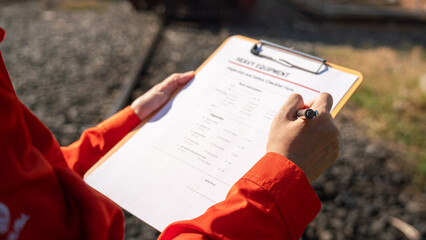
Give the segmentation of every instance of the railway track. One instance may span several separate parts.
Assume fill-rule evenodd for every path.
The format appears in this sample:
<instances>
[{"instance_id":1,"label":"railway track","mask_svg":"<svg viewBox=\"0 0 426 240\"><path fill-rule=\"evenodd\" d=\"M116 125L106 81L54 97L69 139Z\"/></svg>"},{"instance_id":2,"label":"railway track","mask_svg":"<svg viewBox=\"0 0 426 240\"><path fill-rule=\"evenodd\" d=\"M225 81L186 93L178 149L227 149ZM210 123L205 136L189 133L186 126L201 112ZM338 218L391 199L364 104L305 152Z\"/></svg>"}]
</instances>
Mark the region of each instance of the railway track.
<instances>
[{"instance_id":1,"label":"railway track","mask_svg":"<svg viewBox=\"0 0 426 240\"><path fill-rule=\"evenodd\" d=\"M142 8L150 9L157 13L160 22L157 30L148 46L145 50L133 64L131 70L123 80L123 83L119 91L119 95L108 112L107 117L111 116L129 104L132 99L132 94L136 88L141 87L141 82L144 88L151 87L155 84L143 84L146 72L153 58L158 52L159 45L163 39L165 31L168 27L170 22L176 20L190 24L197 22L201 22L217 26L223 16L230 15L238 16L242 14L252 7L255 1L251 0L241 6L228 5L219 1L201 0L187 0L173 1L169 0L159 1L149 1L133 0L132 3L135 8L141 10L141 3L149 3ZM183 69L177 69L172 72L183 72ZM201 62L196 65L189 67L196 68ZM205 60L202 57L200 61ZM155 4L157 2L163 4ZM155 3L149 4L151 2Z\"/></svg>"},{"instance_id":2,"label":"railway track","mask_svg":"<svg viewBox=\"0 0 426 240\"><path fill-rule=\"evenodd\" d=\"M138 87L138 84L146 71L153 56L164 33L164 31L167 25L167 19L163 18L159 24L159 26L152 39L150 43L148 49L147 47L133 64L132 69L123 80L123 82L119 91L119 95L108 112L107 117L109 117L113 115L128 105L129 105L132 97L132 94L135 88Z\"/></svg>"}]
</instances>

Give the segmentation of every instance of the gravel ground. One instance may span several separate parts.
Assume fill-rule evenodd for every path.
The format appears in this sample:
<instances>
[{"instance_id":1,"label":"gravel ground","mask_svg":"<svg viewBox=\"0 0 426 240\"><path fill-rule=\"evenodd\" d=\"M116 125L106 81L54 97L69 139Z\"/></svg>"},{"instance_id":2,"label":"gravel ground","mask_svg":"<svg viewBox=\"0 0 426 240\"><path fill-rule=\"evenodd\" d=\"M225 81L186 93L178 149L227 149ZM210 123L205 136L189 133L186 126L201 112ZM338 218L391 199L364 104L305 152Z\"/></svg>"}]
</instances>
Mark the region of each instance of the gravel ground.
<instances>
[{"instance_id":1,"label":"gravel ground","mask_svg":"<svg viewBox=\"0 0 426 240\"><path fill-rule=\"evenodd\" d=\"M322 210L315 220L309 225L304 235L304 239L407 239L396 228L390 225L391 218L396 217L412 225L423 233L423 240L426 236L426 194L421 192L410 184L410 180L408 176L400 171L404 161L402 153L395 151L389 146L382 142L369 139L364 135L361 127L351 120L351 108L349 105L338 117L336 122L341 133L341 150L339 158L331 168L312 185L322 201Z\"/></svg>"},{"instance_id":2,"label":"gravel ground","mask_svg":"<svg viewBox=\"0 0 426 240\"><path fill-rule=\"evenodd\" d=\"M159 19L147 13L135 14L126 3L109 3L107 10L87 11L66 11L62 9L41 7L40 3L27 2L20 4L0 4L0 26L9 31L6 40L1 46L6 63L19 96L53 131L63 145L77 139L83 129L100 121L111 107L115 94L132 62L143 51L158 28ZM399 170L404 163L404 155L385 143L365 137L363 128L351 119L352 107L349 103L337 118L336 122L341 132L341 152L336 164L314 183L314 187L323 204L321 212L306 230L303 239L406 239L390 222L391 217L396 217L412 225L422 233L422 237L426 240L426 194L412 186L408 176ZM364 22L352 23L348 21L331 22L312 19L300 13L281 1L271 0L257 5L254 12L242 21L240 16L229 16L220 22L203 23L175 21L169 23L146 72L141 77L138 89L132 94L135 98L173 72L182 72L197 68L225 38L233 34L247 35L256 38L263 38L314 54L316 46L331 44L350 44L355 47L389 46L398 48L402 44L426 46L426 32L423 25L414 23ZM126 239L156 239L158 232L126 212Z\"/></svg>"},{"instance_id":3,"label":"gravel ground","mask_svg":"<svg viewBox=\"0 0 426 240\"><path fill-rule=\"evenodd\" d=\"M158 30L159 22L155 15L138 13L132 10L130 4L123 3L100 5L94 10L72 10L38 1L27 1L23 3L0 2L0 26L7 31L7 36L1 47L5 62L16 91L22 102L28 106L52 131L62 145L66 145L76 140L83 130L98 123L103 120L114 101L124 76L128 73L133 63L150 43L154 34Z\"/></svg>"}]
</instances>

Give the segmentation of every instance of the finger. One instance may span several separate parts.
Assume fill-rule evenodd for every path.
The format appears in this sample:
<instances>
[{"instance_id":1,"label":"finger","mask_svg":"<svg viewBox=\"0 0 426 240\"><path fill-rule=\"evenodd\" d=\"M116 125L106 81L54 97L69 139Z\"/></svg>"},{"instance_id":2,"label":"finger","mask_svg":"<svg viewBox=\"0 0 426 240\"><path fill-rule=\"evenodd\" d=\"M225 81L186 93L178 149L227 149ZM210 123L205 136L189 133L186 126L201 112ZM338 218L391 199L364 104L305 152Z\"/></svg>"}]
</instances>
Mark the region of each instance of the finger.
<instances>
[{"instance_id":1,"label":"finger","mask_svg":"<svg viewBox=\"0 0 426 240\"><path fill-rule=\"evenodd\" d=\"M307 102L305 104L304 108L311 108L311 107L315 101L316 97L312 99L311 99Z\"/></svg>"},{"instance_id":2,"label":"finger","mask_svg":"<svg viewBox=\"0 0 426 240\"><path fill-rule=\"evenodd\" d=\"M302 109L304 106L304 104L302 96L298 94L293 94L289 96L287 100L281 108L280 111L281 115L284 116L285 119L291 121L295 120L297 117L297 110Z\"/></svg>"},{"instance_id":3,"label":"finger","mask_svg":"<svg viewBox=\"0 0 426 240\"><path fill-rule=\"evenodd\" d=\"M178 86L181 85L185 84L194 77L194 72L192 71L188 71L190 72L182 73L177 73L173 74L164 80L160 85L159 91L167 95L170 95L177 90Z\"/></svg>"},{"instance_id":4,"label":"finger","mask_svg":"<svg viewBox=\"0 0 426 240\"><path fill-rule=\"evenodd\" d=\"M333 104L333 99L331 95L327 93L323 92L322 92L315 98L312 104L311 108L319 111L323 110L327 112L330 112Z\"/></svg>"},{"instance_id":5,"label":"finger","mask_svg":"<svg viewBox=\"0 0 426 240\"><path fill-rule=\"evenodd\" d=\"M179 85L183 85L190 81L195 76L195 72L193 71L189 71L185 73L183 73L182 77L178 79L178 83Z\"/></svg>"}]
</instances>

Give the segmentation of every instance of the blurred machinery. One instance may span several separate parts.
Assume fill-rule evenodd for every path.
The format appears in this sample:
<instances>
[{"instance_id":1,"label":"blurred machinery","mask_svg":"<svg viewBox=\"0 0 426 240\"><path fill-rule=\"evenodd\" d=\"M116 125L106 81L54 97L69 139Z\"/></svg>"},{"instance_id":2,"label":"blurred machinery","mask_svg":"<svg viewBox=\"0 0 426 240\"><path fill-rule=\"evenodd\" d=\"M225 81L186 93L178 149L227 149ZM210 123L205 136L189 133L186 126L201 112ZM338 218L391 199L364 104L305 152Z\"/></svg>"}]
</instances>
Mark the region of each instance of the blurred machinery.
<instances>
[{"instance_id":1,"label":"blurred machinery","mask_svg":"<svg viewBox=\"0 0 426 240\"><path fill-rule=\"evenodd\" d=\"M426 0L282 0L282 1L294 4L307 13L326 18L335 19L347 18L354 19L392 19L403 20L426 21ZM256 0L129 0L136 9L141 10L155 10L169 18L189 20L218 20L221 16L228 15L244 14L249 12L256 5ZM268 0L265 0L259 3L266 4Z\"/></svg>"},{"instance_id":2,"label":"blurred machinery","mask_svg":"<svg viewBox=\"0 0 426 240\"><path fill-rule=\"evenodd\" d=\"M217 20L225 14L230 13L244 14L249 12L254 6L257 0L129 0L137 10L154 10L164 15L169 18L173 18L187 20Z\"/></svg>"},{"instance_id":3,"label":"blurred machinery","mask_svg":"<svg viewBox=\"0 0 426 240\"><path fill-rule=\"evenodd\" d=\"M342 18L377 19L390 19L407 20L426 21L426 0L290 0L290 1L304 10L316 15L327 18Z\"/></svg>"}]
</instances>

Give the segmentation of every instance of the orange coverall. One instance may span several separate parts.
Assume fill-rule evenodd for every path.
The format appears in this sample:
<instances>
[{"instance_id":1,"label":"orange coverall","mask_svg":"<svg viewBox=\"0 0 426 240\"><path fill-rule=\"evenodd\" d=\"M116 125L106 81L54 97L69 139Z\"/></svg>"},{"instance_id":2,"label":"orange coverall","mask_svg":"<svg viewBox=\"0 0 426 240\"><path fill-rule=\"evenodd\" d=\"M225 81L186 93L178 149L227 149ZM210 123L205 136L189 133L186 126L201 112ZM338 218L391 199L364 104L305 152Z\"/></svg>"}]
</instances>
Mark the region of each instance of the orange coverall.
<instances>
[{"instance_id":1,"label":"orange coverall","mask_svg":"<svg viewBox=\"0 0 426 240\"><path fill-rule=\"evenodd\" d=\"M107 198L86 184L82 179L85 172L116 144L119 140L141 122L130 106L93 128L86 130L78 141L62 149L51 133L36 116L31 113L17 98L0 53L0 151L2 155L0 162L0 239L122 239L124 235L124 218L121 209ZM299 239L307 225L320 210L320 202L301 169L281 155L274 153L267 153L252 169L231 188L225 200L211 207L200 217L190 220L173 223L162 233L160 239ZM0 42L4 39L5 31L0 28Z\"/></svg>"}]
</instances>

